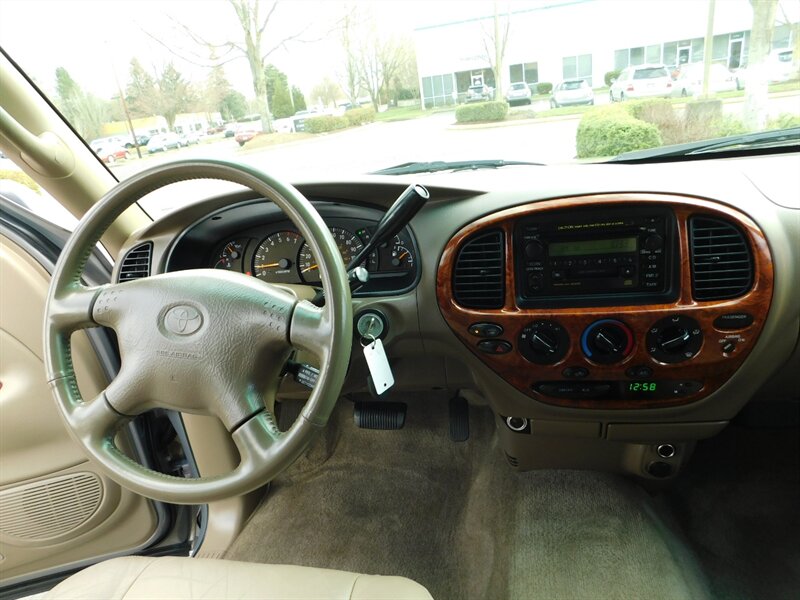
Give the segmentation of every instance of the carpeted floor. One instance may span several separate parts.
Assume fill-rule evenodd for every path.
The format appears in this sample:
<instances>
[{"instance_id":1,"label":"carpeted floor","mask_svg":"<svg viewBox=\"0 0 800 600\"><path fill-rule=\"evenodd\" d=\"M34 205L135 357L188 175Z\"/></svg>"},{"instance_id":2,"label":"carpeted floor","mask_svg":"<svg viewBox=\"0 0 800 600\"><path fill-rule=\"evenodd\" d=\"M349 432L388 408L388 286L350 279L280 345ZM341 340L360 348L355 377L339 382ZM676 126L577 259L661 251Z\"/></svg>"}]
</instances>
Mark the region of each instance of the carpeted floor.
<instances>
[{"instance_id":1,"label":"carpeted floor","mask_svg":"<svg viewBox=\"0 0 800 600\"><path fill-rule=\"evenodd\" d=\"M253 562L288 563L372 573L407 576L425 585L436 599L458 598L515 599L519 598L566 599L630 598L669 599L707 597L707 583L694 566L698 563L664 509L634 483L614 475L576 471L513 472L503 461L493 433L493 422L489 410L471 409L471 437L468 443L452 443L447 436L447 402L418 399L410 404L406 428L394 432L362 430L353 427L350 403L342 401L332 423L304 457L273 485L268 495L226 557Z\"/></svg>"},{"instance_id":2,"label":"carpeted floor","mask_svg":"<svg viewBox=\"0 0 800 600\"><path fill-rule=\"evenodd\" d=\"M778 426L731 425L718 436L700 443L685 472L661 499L672 510L691 543L708 578L713 597L728 600L770 599L775 600L800 598L800 430L796 425Z\"/></svg>"}]
</instances>

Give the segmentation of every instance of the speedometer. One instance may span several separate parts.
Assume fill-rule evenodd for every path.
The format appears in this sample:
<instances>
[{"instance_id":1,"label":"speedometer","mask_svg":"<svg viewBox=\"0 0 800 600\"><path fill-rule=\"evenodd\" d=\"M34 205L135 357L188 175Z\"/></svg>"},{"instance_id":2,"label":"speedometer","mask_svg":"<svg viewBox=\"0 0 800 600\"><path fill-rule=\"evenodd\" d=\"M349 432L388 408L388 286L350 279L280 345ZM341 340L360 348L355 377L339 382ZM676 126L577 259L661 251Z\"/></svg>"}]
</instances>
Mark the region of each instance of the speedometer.
<instances>
[{"instance_id":1,"label":"speedometer","mask_svg":"<svg viewBox=\"0 0 800 600\"><path fill-rule=\"evenodd\" d=\"M258 278L273 283L297 283L295 264L297 260L298 250L303 240L298 233L290 231L279 231L270 235L261 242L257 249L253 259L253 275Z\"/></svg>"},{"instance_id":2,"label":"speedometer","mask_svg":"<svg viewBox=\"0 0 800 600\"><path fill-rule=\"evenodd\" d=\"M352 233L344 229L336 227L331 227L330 231L346 266L359 251L363 248L363 244L359 237ZM318 283L320 280L317 261L313 255L310 246L305 242L300 251L298 263L299 274L306 283Z\"/></svg>"}]
</instances>

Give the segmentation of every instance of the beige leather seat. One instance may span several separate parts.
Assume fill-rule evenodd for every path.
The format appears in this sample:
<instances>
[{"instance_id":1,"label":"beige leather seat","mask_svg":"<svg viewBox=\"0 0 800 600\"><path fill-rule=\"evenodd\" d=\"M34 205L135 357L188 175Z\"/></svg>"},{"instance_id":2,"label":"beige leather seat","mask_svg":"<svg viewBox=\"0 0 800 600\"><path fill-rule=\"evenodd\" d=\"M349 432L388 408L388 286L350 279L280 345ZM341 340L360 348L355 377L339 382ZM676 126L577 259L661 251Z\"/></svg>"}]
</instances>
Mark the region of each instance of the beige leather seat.
<instances>
[{"instance_id":1,"label":"beige leather seat","mask_svg":"<svg viewBox=\"0 0 800 600\"><path fill-rule=\"evenodd\" d=\"M423 586L403 577L363 575L348 572L287 565L269 565L222 560L169 557L123 557L99 563L70 577L48 592L35 598L59 600L199 600L330 600L335 599L368 600L431 600L431 596Z\"/></svg>"}]
</instances>

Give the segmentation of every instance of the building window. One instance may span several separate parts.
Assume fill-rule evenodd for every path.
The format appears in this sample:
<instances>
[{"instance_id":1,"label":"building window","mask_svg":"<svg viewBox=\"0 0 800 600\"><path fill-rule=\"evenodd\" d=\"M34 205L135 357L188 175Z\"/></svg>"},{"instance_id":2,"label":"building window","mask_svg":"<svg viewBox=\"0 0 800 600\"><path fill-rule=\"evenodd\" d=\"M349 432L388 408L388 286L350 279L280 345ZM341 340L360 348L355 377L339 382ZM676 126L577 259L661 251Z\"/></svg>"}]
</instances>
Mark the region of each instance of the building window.
<instances>
[{"instance_id":1,"label":"building window","mask_svg":"<svg viewBox=\"0 0 800 600\"><path fill-rule=\"evenodd\" d=\"M529 84L534 84L539 81L538 74L538 62L531 62L529 63L520 63L509 66L510 83L514 83L523 82Z\"/></svg>"},{"instance_id":2,"label":"building window","mask_svg":"<svg viewBox=\"0 0 800 600\"><path fill-rule=\"evenodd\" d=\"M644 47L630 48L630 65L639 65L644 64Z\"/></svg>"},{"instance_id":3,"label":"building window","mask_svg":"<svg viewBox=\"0 0 800 600\"><path fill-rule=\"evenodd\" d=\"M615 70L621 71L629 66L629 50L627 49L615 50Z\"/></svg>"},{"instance_id":4,"label":"building window","mask_svg":"<svg viewBox=\"0 0 800 600\"><path fill-rule=\"evenodd\" d=\"M661 64L661 45L651 45L646 47L646 62L652 64Z\"/></svg>"},{"instance_id":5,"label":"building window","mask_svg":"<svg viewBox=\"0 0 800 600\"><path fill-rule=\"evenodd\" d=\"M422 91L424 106L430 108L438 106L451 105L455 103L453 74L446 74L422 78Z\"/></svg>"},{"instance_id":6,"label":"building window","mask_svg":"<svg viewBox=\"0 0 800 600\"><path fill-rule=\"evenodd\" d=\"M587 81L590 86L592 86L592 54L584 54L584 55L565 57L562 60L562 67L563 79L572 79L581 78Z\"/></svg>"}]
</instances>

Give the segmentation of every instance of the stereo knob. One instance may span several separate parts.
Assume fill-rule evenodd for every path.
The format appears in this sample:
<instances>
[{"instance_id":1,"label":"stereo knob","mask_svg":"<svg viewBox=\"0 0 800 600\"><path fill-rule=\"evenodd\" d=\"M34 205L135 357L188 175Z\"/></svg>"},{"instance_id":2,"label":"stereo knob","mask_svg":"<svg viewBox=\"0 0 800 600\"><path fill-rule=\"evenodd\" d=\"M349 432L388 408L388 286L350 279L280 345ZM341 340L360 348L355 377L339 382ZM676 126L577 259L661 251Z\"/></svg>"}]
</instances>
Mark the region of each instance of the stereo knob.
<instances>
[{"instance_id":1,"label":"stereo knob","mask_svg":"<svg viewBox=\"0 0 800 600\"><path fill-rule=\"evenodd\" d=\"M610 364L622 361L632 352L634 344L633 335L629 327L620 321L609 319L603 319L592 324L585 330L582 336L582 348L586 356L594 362L602 364Z\"/></svg>"},{"instance_id":2,"label":"stereo knob","mask_svg":"<svg viewBox=\"0 0 800 600\"><path fill-rule=\"evenodd\" d=\"M663 237L657 234L652 234L647 237L644 242L644 249L651 251L656 250L663 247L664 240Z\"/></svg>"},{"instance_id":3,"label":"stereo knob","mask_svg":"<svg viewBox=\"0 0 800 600\"><path fill-rule=\"evenodd\" d=\"M662 319L654 324L648 332L646 340L648 351L656 360L665 363L676 363L691 359L698 353L702 345L703 339L702 332L698 323L694 319L684 316L677 315Z\"/></svg>"},{"instance_id":4,"label":"stereo knob","mask_svg":"<svg viewBox=\"0 0 800 600\"><path fill-rule=\"evenodd\" d=\"M525 327L520 334L518 347L525 358L531 362L545 365L560 362L566 354L569 347L569 338L563 327L555 321L542 320L533 322Z\"/></svg>"},{"instance_id":5,"label":"stereo knob","mask_svg":"<svg viewBox=\"0 0 800 600\"><path fill-rule=\"evenodd\" d=\"M544 257L544 247L541 243L537 242L529 242L525 247L525 254L527 258L532 259L536 259Z\"/></svg>"}]
</instances>

